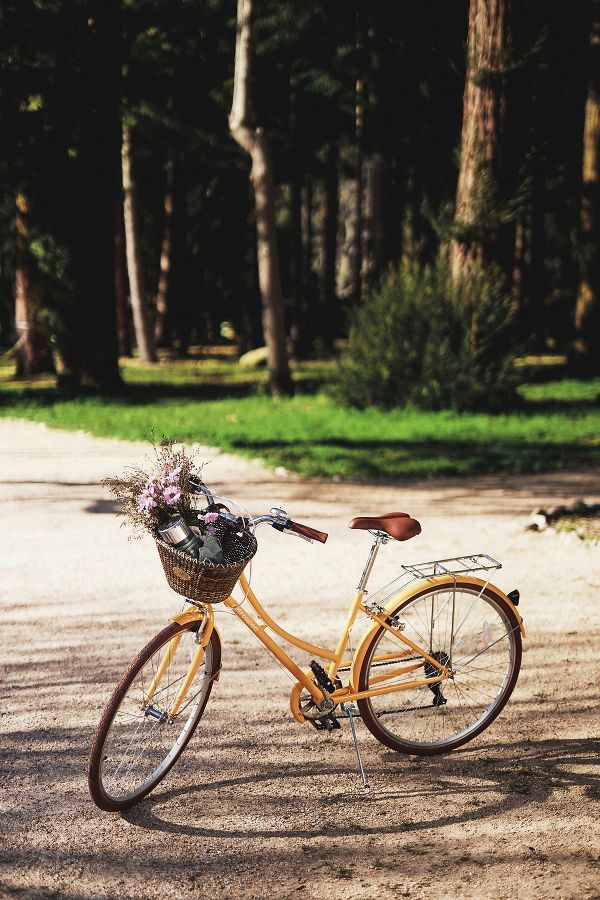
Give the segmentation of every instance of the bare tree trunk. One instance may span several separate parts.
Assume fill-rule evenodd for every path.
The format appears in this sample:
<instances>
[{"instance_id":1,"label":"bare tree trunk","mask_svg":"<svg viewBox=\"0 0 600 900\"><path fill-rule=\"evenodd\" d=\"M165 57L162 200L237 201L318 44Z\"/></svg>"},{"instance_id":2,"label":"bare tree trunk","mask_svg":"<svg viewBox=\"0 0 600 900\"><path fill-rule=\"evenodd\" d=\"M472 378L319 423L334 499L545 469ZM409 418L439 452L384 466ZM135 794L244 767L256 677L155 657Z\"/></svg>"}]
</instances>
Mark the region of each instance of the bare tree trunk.
<instances>
[{"instance_id":1,"label":"bare tree trunk","mask_svg":"<svg viewBox=\"0 0 600 900\"><path fill-rule=\"evenodd\" d=\"M133 174L131 138L129 126L125 123L123 127L122 162L126 250L131 302L136 340L140 360L151 363L158 361L152 337L150 321L145 301L137 209L137 199Z\"/></svg>"},{"instance_id":2,"label":"bare tree trunk","mask_svg":"<svg viewBox=\"0 0 600 900\"><path fill-rule=\"evenodd\" d=\"M306 358L310 350L313 336L309 314L309 297L308 293L310 282L306 277L305 244L303 240L303 230L305 219L303 204L303 182L304 161L302 151L302 134L299 129L298 110L298 94L294 78L290 76L289 99L290 108L289 121L290 165L289 203L289 253L290 299L289 331L293 354L296 359Z\"/></svg>"},{"instance_id":3,"label":"bare tree trunk","mask_svg":"<svg viewBox=\"0 0 600 900\"><path fill-rule=\"evenodd\" d=\"M123 209L122 203L118 201L116 211L115 234L115 286L116 304L117 342L119 356L131 357L132 353L128 300L129 288L128 282Z\"/></svg>"},{"instance_id":4,"label":"bare tree trunk","mask_svg":"<svg viewBox=\"0 0 600 900\"><path fill-rule=\"evenodd\" d=\"M241 279L240 332L239 351L242 353L260 346L264 339L262 331L262 306L258 282L256 242L255 208L253 190L248 181L246 195L244 199L245 219L245 243L244 260Z\"/></svg>"},{"instance_id":5,"label":"bare tree trunk","mask_svg":"<svg viewBox=\"0 0 600 900\"><path fill-rule=\"evenodd\" d=\"M585 109L583 144L583 186L581 203L580 274L576 304L575 319L576 336L574 348L574 362L581 371L589 375L600 373L600 149L600 2L595 0L593 7L593 18L590 39L590 78Z\"/></svg>"},{"instance_id":6,"label":"bare tree trunk","mask_svg":"<svg viewBox=\"0 0 600 900\"><path fill-rule=\"evenodd\" d=\"M19 193L16 200L16 257L15 280L15 324L18 337L16 348L16 375L22 376L55 371L52 355L45 336L39 328L35 298L35 264L29 247L29 204L24 194Z\"/></svg>"},{"instance_id":7,"label":"bare tree trunk","mask_svg":"<svg viewBox=\"0 0 600 900\"><path fill-rule=\"evenodd\" d=\"M65 305L60 338L63 366L58 383L75 389L90 388L96 391L120 391L124 388L118 366L115 284L115 210L121 191L120 163L121 135L119 108L122 92L122 54L123 12L121 0L82 0L72 12L71 20L76 58L69 54L69 65L58 69L73 78L72 63L75 58L78 83L76 115L78 135L68 188L76 202L67 206L72 216L70 229L71 269L76 303Z\"/></svg>"},{"instance_id":8,"label":"bare tree trunk","mask_svg":"<svg viewBox=\"0 0 600 900\"><path fill-rule=\"evenodd\" d=\"M326 147L325 168L325 174L323 186L323 210L324 226L322 261L320 270L319 287L320 317L322 322L323 340L326 348L332 348L335 334L336 304L336 274L338 219L338 148L334 142L330 142Z\"/></svg>"},{"instance_id":9,"label":"bare tree trunk","mask_svg":"<svg viewBox=\"0 0 600 900\"><path fill-rule=\"evenodd\" d=\"M311 175L307 173L301 193L301 229L303 297L302 312L304 320L302 327L302 333L301 356L306 358L315 336L315 312L314 308L315 294L315 281L313 272L314 214L314 198L313 181Z\"/></svg>"},{"instance_id":10,"label":"bare tree trunk","mask_svg":"<svg viewBox=\"0 0 600 900\"><path fill-rule=\"evenodd\" d=\"M263 328L268 354L268 366L272 395L291 394L292 388L285 337L275 218L275 198L273 170L268 141L264 130L251 124L249 87L253 41L253 0L238 0L237 29L233 100L229 121L230 132L238 144L249 154L251 161L250 177L255 199L259 286L262 300Z\"/></svg>"},{"instance_id":11,"label":"bare tree trunk","mask_svg":"<svg viewBox=\"0 0 600 900\"><path fill-rule=\"evenodd\" d=\"M499 245L499 235L490 227L489 216L497 204L502 158L502 140L506 108L504 68L509 26L510 0L470 0L467 52L468 56L463 108L460 166L456 196L455 223L456 235L449 250L453 278L461 277L474 261L484 262L495 258L506 270L506 260ZM512 250L515 243L505 236Z\"/></svg>"},{"instance_id":12,"label":"bare tree trunk","mask_svg":"<svg viewBox=\"0 0 600 900\"><path fill-rule=\"evenodd\" d=\"M351 260L351 278L352 286L351 297L356 304L361 301L361 278L363 265L362 261L363 247L363 175L364 153L363 145L364 129L364 83L360 78L356 83L355 104L355 181L356 185L355 204L355 216L353 250Z\"/></svg>"},{"instance_id":13,"label":"bare tree trunk","mask_svg":"<svg viewBox=\"0 0 600 900\"><path fill-rule=\"evenodd\" d=\"M303 331L306 325L303 306L304 302L303 260L302 227L302 187L299 173L295 165L289 188L289 207L290 229L289 239L290 253L290 284L291 314L290 333L294 355L297 359L302 352L303 338Z\"/></svg>"},{"instance_id":14,"label":"bare tree trunk","mask_svg":"<svg viewBox=\"0 0 600 900\"><path fill-rule=\"evenodd\" d=\"M164 200L164 229L161 250L159 276L156 297L156 315L154 331L154 341L156 346L163 346L165 339L167 315L168 315L169 285L171 262L173 205L173 160L169 159L167 163L167 181Z\"/></svg>"},{"instance_id":15,"label":"bare tree trunk","mask_svg":"<svg viewBox=\"0 0 600 900\"><path fill-rule=\"evenodd\" d=\"M384 241L384 230L383 226L384 208L383 192L384 178L384 162L382 153L374 152L367 161L366 168L362 261L361 281L363 295L373 285L381 271L383 263Z\"/></svg>"},{"instance_id":16,"label":"bare tree trunk","mask_svg":"<svg viewBox=\"0 0 600 900\"><path fill-rule=\"evenodd\" d=\"M522 267L522 304L520 318L520 341L529 341L530 352L543 352L546 347L546 317L544 305L545 288L547 276L544 269L545 249L545 234L544 223L546 202L544 173L540 162L536 161L532 169L531 202L526 230L527 244L527 260Z\"/></svg>"}]
</instances>

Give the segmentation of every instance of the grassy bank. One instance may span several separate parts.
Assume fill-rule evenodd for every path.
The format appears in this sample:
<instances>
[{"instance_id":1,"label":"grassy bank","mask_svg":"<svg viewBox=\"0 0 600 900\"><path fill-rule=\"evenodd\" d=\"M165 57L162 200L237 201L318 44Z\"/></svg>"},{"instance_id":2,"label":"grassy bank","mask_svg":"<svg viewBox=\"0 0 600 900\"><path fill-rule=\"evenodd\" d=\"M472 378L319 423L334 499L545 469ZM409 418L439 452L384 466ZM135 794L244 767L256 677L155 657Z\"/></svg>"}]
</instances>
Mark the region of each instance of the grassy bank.
<instances>
[{"instance_id":1,"label":"grassy bank","mask_svg":"<svg viewBox=\"0 0 600 900\"><path fill-rule=\"evenodd\" d=\"M600 379L588 382L564 379L522 385L522 409L501 415L467 414L458 416L450 412L351 410L340 407L321 390L329 365L308 363L296 371L298 394L292 399L273 400L262 393L264 374L241 369L235 362L210 358L183 362L165 362L155 368L126 362L123 373L129 389L123 397L71 397L57 390L50 380L23 382L10 380L10 369L0 370L0 416L43 422L53 427L86 431L97 436L147 440L151 429L185 441L216 446L308 475L375 480L496 472L521 473L600 465Z\"/></svg>"}]
</instances>

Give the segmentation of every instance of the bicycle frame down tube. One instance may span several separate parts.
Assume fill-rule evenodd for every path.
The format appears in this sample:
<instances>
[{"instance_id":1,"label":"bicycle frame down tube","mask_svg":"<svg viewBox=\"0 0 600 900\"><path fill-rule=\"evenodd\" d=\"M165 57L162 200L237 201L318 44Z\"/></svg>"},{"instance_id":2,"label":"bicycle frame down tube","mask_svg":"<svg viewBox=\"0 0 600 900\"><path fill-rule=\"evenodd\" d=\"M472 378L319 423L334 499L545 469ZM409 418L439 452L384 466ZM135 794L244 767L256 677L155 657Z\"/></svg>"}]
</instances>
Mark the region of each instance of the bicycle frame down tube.
<instances>
[{"instance_id":1,"label":"bicycle frame down tube","mask_svg":"<svg viewBox=\"0 0 600 900\"><path fill-rule=\"evenodd\" d=\"M255 611L266 624L276 633L282 638L300 649L324 659L333 660L336 655L329 650L302 640L286 631L272 618L262 606L250 586L243 572L239 579L240 586Z\"/></svg>"},{"instance_id":2,"label":"bicycle frame down tube","mask_svg":"<svg viewBox=\"0 0 600 900\"><path fill-rule=\"evenodd\" d=\"M348 641L348 636L359 610L366 591L360 588L365 584L374 562L380 542L375 541L344 627L340 635L335 652L302 640L286 631L266 612L250 587L244 574L240 575L239 583L255 611L266 624L261 626L249 616L245 620L238 612L238 606L232 597L225 602L247 627L251 629L268 648L298 679L301 683L309 689L313 697L317 697L312 679L305 675L301 679L297 674L301 671L284 651L269 636L264 634L264 628L269 627L281 637L300 649L319 657L331 661L328 672L330 678L334 678L341 664ZM289 665L295 665L292 670ZM268 642L262 638L267 637ZM318 696L321 701L322 695Z\"/></svg>"},{"instance_id":3,"label":"bicycle frame down tube","mask_svg":"<svg viewBox=\"0 0 600 900\"><path fill-rule=\"evenodd\" d=\"M266 633L267 623L260 624L254 619L237 603L233 597L229 597L223 602L236 616L257 638L266 648L306 689L318 705L323 699L323 695L313 680L299 668L286 652ZM297 638L290 641L297 645Z\"/></svg>"}]
</instances>

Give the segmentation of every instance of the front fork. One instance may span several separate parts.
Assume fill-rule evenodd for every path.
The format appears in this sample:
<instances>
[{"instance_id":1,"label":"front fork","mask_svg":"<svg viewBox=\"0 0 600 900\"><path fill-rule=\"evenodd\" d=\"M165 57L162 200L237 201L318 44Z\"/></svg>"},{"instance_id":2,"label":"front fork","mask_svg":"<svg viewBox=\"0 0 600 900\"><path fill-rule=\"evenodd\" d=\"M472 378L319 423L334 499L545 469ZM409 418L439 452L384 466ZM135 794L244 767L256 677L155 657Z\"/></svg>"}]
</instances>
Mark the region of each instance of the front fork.
<instances>
[{"instance_id":1,"label":"front fork","mask_svg":"<svg viewBox=\"0 0 600 900\"><path fill-rule=\"evenodd\" d=\"M214 627L214 614L211 606L201 608L191 607L178 615L172 616L172 620L180 624L186 624L197 619L200 623L196 637L197 646L191 658L188 670L172 705L167 713L159 716L167 721L172 720L178 713L196 674L204 659L206 647L210 641ZM142 707L150 715L156 717L156 712L151 705L153 697L164 676L168 669L184 633L180 632L171 639L164 657L147 691Z\"/></svg>"}]
</instances>

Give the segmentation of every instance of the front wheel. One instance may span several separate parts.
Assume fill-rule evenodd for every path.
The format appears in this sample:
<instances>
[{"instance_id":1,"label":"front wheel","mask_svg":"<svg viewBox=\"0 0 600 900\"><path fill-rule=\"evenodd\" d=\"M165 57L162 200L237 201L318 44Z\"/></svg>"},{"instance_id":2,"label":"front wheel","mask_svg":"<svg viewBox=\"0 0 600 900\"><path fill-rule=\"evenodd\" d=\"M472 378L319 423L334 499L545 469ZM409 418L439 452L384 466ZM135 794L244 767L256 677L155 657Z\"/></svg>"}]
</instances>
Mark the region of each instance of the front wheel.
<instances>
[{"instance_id":1,"label":"front wheel","mask_svg":"<svg viewBox=\"0 0 600 900\"><path fill-rule=\"evenodd\" d=\"M197 637L201 622L195 621L182 625L175 623L168 626L146 645L120 681L106 707L93 742L88 771L88 780L91 797L101 810L118 811L130 807L151 791L165 776L175 763L187 745L206 707L214 679L221 667L221 647L218 633L213 630L202 660L178 713L171 718L169 714L198 646Z\"/></svg>"},{"instance_id":2,"label":"front wheel","mask_svg":"<svg viewBox=\"0 0 600 900\"><path fill-rule=\"evenodd\" d=\"M520 667L522 651L521 634L515 613L491 585L479 587L472 584L449 581L442 585L428 586L402 602L393 612L404 626L401 633L437 661L453 670L452 676L440 682L422 685L423 678L434 678L440 670L403 643L400 637L381 627L376 631L367 648L359 675L359 690L405 685L406 689L360 700L358 704L365 725L380 742L395 750L415 755L432 755L451 751L468 742L490 725L505 705L515 685Z\"/></svg>"}]
</instances>

